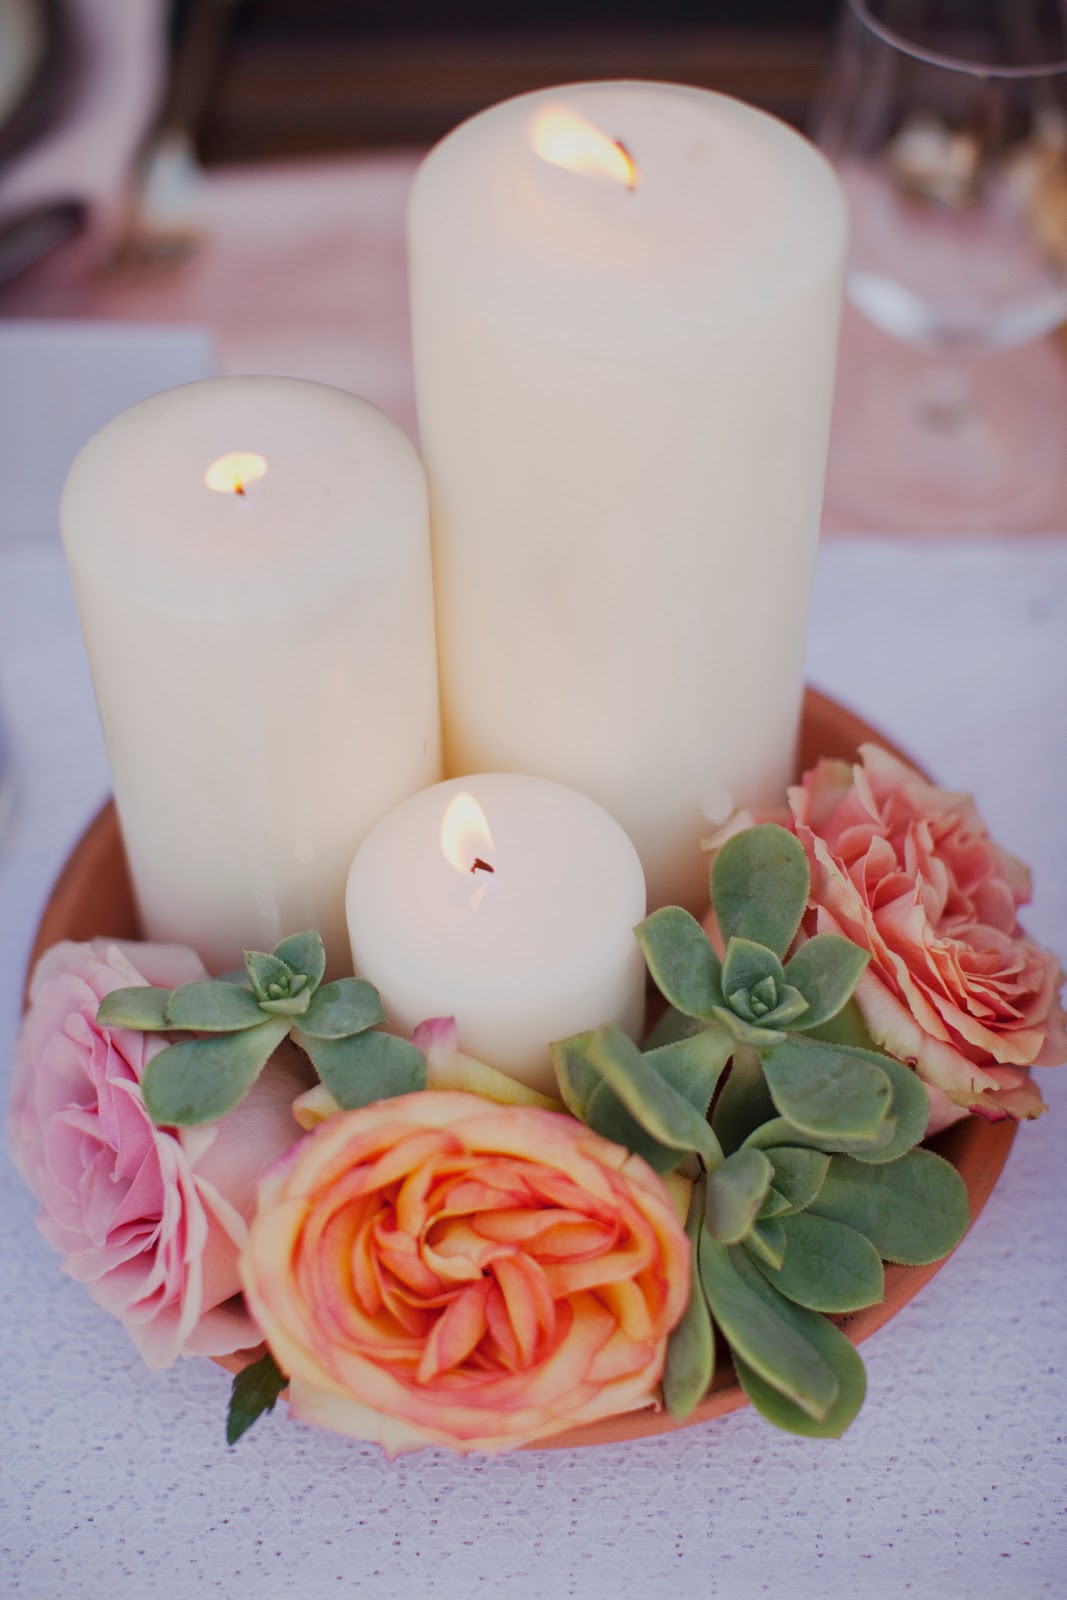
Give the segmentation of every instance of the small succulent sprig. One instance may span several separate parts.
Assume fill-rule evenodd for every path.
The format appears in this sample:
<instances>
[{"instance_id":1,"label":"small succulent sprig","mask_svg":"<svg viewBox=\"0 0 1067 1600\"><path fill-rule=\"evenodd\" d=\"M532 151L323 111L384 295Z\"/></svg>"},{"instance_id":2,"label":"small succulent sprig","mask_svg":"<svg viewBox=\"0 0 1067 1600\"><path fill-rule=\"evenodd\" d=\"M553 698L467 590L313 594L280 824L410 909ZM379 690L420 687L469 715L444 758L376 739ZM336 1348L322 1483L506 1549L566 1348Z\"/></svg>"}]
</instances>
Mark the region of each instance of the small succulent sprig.
<instances>
[{"instance_id":1,"label":"small succulent sprig","mask_svg":"<svg viewBox=\"0 0 1067 1600\"><path fill-rule=\"evenodd\" d=\"M244 969L216 979L190 982L173 989L142 986L119 989L104 997L96 1017L102 1026L194 1035L159 1052L148 1064L141 1085L146 1107L158 1127L189 1126L215 1121L240 1103L287 1034L305 1053L338 1105L349 1110L383 1098L425 1088L426 1058L414 1045L377 1027L385 1018L377 990L367 981L350 977L323 984L326 959L321 935L311 930L283 939L272 952L246 951Z\"/></svg>"},{"instance_id":2,"label":"small succulent sprig","mask_svg":"<svg viewBox=\"0 0 1067 1600\"><path fill-rule=\"evenodd\" d=\"M799 945L787 960L807 904L811 878L803 848L787 830L768 823L737 834L721 848L711 872L712 901L725 949L722 961L698 921L678 907L657 911L636 929L650 972L670 1007L642 1051L614 1026L578 1035L552 1046L558 1081L569 1110L599 1132L637 1152L661 1173L678 1168L694 1179L686 1227L694 1249L689 1308L669 1342L663 1392L672 1416L685 1417L708 1390L716 1364L716 1328L728 1346L738 1378L756 1409L786 1431L811 1436L839 1436L857 1414L865 1394L865 1369L853 1345L826 1315L855 1311L884 1298L883 1260L915 1265L938 1261L957 1244L970 1222L965 1187L952 1166L933 1153L916 1149L927 1124L930 1103L923 1084L906 1066L874 1049L849 1001L869 957L842 937L816 936Z\"/></svg>"}]
</instances>

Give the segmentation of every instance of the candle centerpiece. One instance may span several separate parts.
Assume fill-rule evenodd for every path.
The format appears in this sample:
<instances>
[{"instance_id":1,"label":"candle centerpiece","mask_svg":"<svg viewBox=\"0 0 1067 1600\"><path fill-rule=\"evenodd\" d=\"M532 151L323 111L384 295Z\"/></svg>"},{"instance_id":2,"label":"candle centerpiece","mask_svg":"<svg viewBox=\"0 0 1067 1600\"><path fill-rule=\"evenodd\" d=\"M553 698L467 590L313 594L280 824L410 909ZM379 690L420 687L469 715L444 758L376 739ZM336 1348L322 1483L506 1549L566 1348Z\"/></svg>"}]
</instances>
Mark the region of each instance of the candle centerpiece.
<instances>
[{"instance_id":1,"label":"candle centerpiece","mask_svg":"<svg viewBox=\"0 0 1067 1600\"><path fill-rule=\"evenodd\" d=\"M416 179L409 215L414 355L421 446L430 486L446 773L504 770L538 773L587 793L619 820L639 848L652 906L675 901L697 910L706 897L697 841L738 804L770 804L789 778L800 704L806 621L827 444L844 241L844 202L829 164L792 130L748 106L702 91L664 84L598 83L542 91L497 105L460 126L429 154Z\"/></svg>"},{"instance_id":2,"label":"candle centerpiece","mask_svg":"<svg viewBox=\"0 0 1067 1600\"><path fill-rule=\"evenodd\" d=\"M637 854L618 823L587 798L546 780L511 774L483 774L437 785L405 801L370 831L353 860L346 898L353 967L380 991L388 1020L406 1033L429 1016L455 1016L460 1048L542 1092L555 1093L549 1042L610 1018L636 1038L643 1019L644 970L633 929L645 914L645 884Z\"/></svg>"},{"instance_id":3,"label":"candle centerpiece","mask_svg":"<svg viewBox=\"0 0 1067 1600\"><path fill-rule=\"evenodd\" d=\"M145 931L153 938L187 941L216 972L238 964L249 939L268 950L293 927L320 927L335 971L345 967L343 876L365 830L398 800L439 777L439 727L425 487L418 457L400 432L370 404L334 389L297 380L251 377L208 380L150 398L114 419L86 445L70 473L60 513L65 546L111 763L117 804Z\"/></svg>"}]
</instances>

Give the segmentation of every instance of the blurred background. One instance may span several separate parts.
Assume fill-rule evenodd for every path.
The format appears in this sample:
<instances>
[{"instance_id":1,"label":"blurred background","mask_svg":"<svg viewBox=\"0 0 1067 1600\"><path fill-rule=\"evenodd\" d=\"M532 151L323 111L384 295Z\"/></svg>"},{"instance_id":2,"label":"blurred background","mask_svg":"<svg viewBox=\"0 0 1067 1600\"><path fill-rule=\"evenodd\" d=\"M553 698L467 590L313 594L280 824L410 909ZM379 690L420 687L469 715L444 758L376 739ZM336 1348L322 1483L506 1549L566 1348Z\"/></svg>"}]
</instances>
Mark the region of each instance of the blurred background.
<instances>
[{"instance_id":1,"label":"blurred background","mask_svg":"<svg viewBox=\"0 0 1067 1600\"><path fill-rule=\"evenodd\" d=\"M403 231L406 196L420 154L458 122L492 102L534 88L592 77L652 77L709 87L759 105L818 139L845 179L853 212L853 243L824 524L826 532L1009 532L1067 528L1067 472L1060 443L1067 418L1067 348L1057 330L1067 317L1067 20L1059 0L518 0L17 0L0 0L0 532L48 514L72 451L104 419L145 392L210 371L287 373L362 392L414 434ZM40 440L40 406L51 409L48 441Z\"/></svg>"}]
</instances>

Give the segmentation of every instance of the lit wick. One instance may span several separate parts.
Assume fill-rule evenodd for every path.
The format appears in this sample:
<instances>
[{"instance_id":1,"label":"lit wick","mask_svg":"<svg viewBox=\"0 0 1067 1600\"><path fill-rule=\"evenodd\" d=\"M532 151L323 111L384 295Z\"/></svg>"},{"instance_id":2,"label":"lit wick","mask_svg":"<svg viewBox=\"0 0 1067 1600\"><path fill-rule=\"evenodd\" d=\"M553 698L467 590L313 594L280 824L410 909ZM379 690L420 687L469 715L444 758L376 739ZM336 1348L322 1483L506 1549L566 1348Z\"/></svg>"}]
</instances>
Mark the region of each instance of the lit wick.
<instances>
[{"instance_id":1,"label":"lit wick","mask_svg":"<svg viewBox=\"0 0 1067 1600\"><path fill-rule=\"evenodd\" d=\"M634 192L638 181L638 167L626 146L620 139L613 139L585 117L567 107L555 105L543 108L536 117L531 132L532 147L537 155L550 164L575 173L606 179Z\"/></svg>"},{"instance_id":2,"label":"lit wick","mask_svg":"<svg viewBox=\"0 0 1067 1600\"><path fill-rule=\"evenodd\" d=\"M476 857L470 870L472 874L478 871L482 871L490 873L495 873L495 868L480 857Z\"/></svg>"}]
</instances>

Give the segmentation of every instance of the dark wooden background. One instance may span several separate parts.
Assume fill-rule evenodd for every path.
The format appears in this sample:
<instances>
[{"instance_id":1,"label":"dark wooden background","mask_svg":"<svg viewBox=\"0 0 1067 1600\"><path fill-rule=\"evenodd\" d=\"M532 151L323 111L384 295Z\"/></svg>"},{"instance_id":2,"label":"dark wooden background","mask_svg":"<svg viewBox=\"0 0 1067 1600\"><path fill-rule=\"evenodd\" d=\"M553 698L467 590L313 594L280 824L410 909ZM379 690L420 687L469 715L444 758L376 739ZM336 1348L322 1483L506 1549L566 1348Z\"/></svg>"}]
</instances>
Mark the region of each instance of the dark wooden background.
<instances>
[{"instance_id":1,"label":"dark wooden background","mask_svg":"<svg viewBox=\"0 0 1067 1600\"><path fill-rule=\"evenodd\" d=\"M737 95L802 125L823 72L839 0L669 0L640 4L603 0L448 0L242 0L187 0L177 9L176 28L188 27L199 9L216 13L213 59L205 63L210 80L197 128L201 156L208 162L239 161L432 142L464 117L496 100L532 88L593 77L646 77L693 83Z\"/></svg>"}]
</instances>

